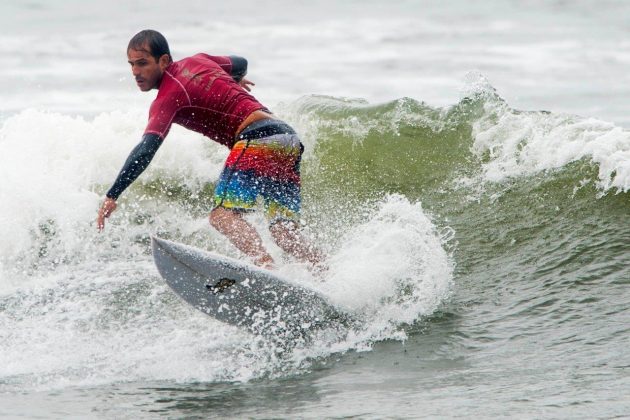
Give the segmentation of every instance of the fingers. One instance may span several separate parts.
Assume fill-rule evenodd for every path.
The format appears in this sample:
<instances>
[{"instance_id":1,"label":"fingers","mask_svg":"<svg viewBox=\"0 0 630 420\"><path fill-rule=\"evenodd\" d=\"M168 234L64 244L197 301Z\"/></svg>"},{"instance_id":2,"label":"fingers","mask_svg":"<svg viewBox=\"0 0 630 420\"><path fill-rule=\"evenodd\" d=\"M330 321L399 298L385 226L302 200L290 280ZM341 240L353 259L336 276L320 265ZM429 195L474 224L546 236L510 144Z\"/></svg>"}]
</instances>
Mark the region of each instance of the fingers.
<instances>
[{"instance_id":1,"label":"fingers","mask_svg":"<svg viewBox=\"0 0 630 420\"><path fill-rule=\"evenodd\" d=\"M99 210L97 218L97 228L100 233L103 230L105 225L105 218L108 218L116 208L117 206L116 202L112 198L107 198Z\"/></svg>"},{"instance_id":2,"label":"fingers","mask_svg":"<svg viewBox=\"0 0 630 420\"><path fill-rule=\"evenodd\" d=\"M105 224L104 220L105 218L103 207L102 206L98 213L97 220L97 228L99 232L102 232L104 228Z\"/></svg>"},{"instance_id":3,"label":"fingers","mask_svg":"<svg viewBox=\"0 0 630 420\"><path fill-rule=\"evenodd\" d=\"M106 215L104 207L106 205L103 205L99 211L97 219L97 228L99 232L102 232L104 228L105 224L105 217L109 217Z\"/></svg>"},{"instance_id":4,"label":"fingers","mask_svg":"<svg viewBox=\"0 0 630 420\"><path fill-rule=\"evenodd\" d=\"M250 85L253 86L256 84L247 79L243 78L239 84L243 87L246 91L251 92L251 88Z\"/></svg>"}]
</instances>

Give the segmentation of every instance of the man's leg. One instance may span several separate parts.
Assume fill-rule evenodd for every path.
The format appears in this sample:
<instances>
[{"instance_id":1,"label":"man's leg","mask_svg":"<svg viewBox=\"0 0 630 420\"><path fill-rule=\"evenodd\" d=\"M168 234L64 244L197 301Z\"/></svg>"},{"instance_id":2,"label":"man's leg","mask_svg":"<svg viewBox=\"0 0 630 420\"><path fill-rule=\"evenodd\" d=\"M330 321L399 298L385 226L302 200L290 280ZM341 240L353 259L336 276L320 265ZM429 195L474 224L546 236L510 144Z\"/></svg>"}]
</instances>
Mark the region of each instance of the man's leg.
<instances>
[{"instance_id":1,"label":"man's leg","mask_svg":"<svg viewBox=\"0 0 630 420\"><path fill-rule=\"evenodd\" d=\"M254 263L259 266L267 268L273 267L273 260L266 250L258 233L243 217L241 212L236 211L220 207L215 207L211 212L209 218L211 225L225 236L243 253L253 258Z\"/></svg>"},{"instance_id":2,"label":"man's leg","mask_svg":"<svg viewBox=\"0 0 630 420\"><path fill-rule=\"evenodd\" d=\"M276 243L286 252L292 255L299 260L304 262L308 262L313 265L317 265L323 261L323 256L320 251L310 244L300 233L296 222L287 220L273 223L270 227L270 231Z\"/></svg>"}]
</instances>

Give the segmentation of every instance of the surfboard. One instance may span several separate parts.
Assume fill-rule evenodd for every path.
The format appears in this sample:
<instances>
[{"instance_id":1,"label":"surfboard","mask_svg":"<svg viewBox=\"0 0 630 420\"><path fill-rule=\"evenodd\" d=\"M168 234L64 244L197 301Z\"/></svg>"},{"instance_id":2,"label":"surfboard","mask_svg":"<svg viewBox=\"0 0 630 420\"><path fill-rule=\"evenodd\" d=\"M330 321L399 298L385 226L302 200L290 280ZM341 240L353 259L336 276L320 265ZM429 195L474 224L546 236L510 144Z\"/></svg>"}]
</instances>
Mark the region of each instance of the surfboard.
<instances>
[{"instance_id":1,"label":"surfboard","mask_svg":"<svg viewBox=\"0 0 630 420\"><path fill-rule=\"evenodd\" d=\"M160 274L172 290L186 302L202 312L225 323L246 328L253 333L262 334L276 334L284 332L301 332L324 326L329 322L340 321L347 321L349 315L335 307L327 298L316 291L298 284L275 273L238 260L186 245L152 236L152 247L154 260Z\"/></svg>"}]
</instances>

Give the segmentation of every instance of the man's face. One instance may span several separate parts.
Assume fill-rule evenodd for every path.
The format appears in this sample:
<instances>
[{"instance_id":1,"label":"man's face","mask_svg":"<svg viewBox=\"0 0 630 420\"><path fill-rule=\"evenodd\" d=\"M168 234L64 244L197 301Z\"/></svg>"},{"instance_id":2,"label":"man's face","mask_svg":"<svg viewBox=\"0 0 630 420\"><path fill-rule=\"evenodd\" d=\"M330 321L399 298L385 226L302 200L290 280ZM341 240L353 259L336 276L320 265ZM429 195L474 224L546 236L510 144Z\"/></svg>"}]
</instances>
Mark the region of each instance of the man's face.
<instances>
[{"instance_id":1,"label":"man's face","mask_svg":"<svg viewBox=\"0 0 630 420\"><path fill-rule=\"evenodd\" d=\"M170 60L168 55L164 55L157 61L149 52L148 46L140 50L130 49L128 51L128 62L131 66L132 73L140 90L143 91L148 91L154 88L158 88L165 68L169 65Z\"/></svg>"}]
</instances>

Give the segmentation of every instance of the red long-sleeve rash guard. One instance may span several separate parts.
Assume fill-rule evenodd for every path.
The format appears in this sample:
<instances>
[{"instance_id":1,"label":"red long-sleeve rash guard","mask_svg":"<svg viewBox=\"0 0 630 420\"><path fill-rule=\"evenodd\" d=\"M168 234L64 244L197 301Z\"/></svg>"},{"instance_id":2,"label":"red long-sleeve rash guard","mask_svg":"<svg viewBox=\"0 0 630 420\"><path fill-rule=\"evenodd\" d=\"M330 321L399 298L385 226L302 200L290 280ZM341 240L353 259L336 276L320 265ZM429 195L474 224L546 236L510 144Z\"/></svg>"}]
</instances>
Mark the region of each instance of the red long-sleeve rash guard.
<instances>
[{"instance_id":1,"label":"red long-sleeve rash guard","mask_svg":"<svg viewBox=\"0 0 630 420\"><path fill-rule=\"evenodd\" d=\"M222 56L212 56L201 53L170 64L165 70L159 88L158 95L150 107L148 124L144 134L153 133L163 138L169 133L172 122L202 134L231 148L234 143L237 130L241 124L252 112L266 108L247 92L230 76L232 65L230 58Z\"/></svg>"}]
</instances>

